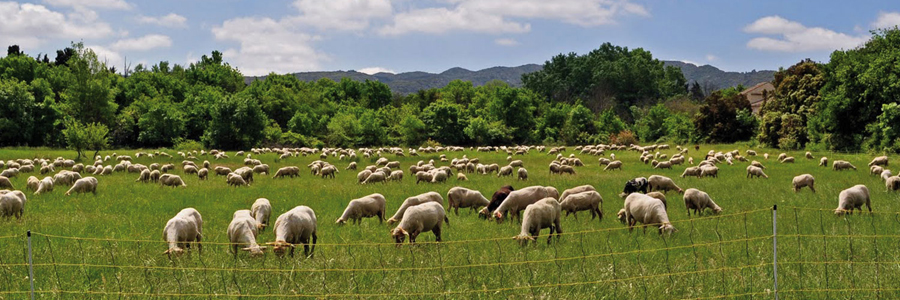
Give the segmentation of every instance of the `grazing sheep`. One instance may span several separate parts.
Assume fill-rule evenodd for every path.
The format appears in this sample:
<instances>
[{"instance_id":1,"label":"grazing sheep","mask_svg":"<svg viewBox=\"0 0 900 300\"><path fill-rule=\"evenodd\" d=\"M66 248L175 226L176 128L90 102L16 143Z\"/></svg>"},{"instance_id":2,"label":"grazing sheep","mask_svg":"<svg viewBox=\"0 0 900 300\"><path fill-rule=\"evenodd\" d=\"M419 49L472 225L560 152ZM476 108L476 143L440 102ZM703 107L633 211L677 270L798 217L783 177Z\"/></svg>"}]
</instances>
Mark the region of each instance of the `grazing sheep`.
<instances>
[{"instance_id":1,"label":"grazing sheep","mask_svg":"<svg viewBox=\"0 0 900 300\"><path fill-rule=\"evenodd\" d=\"M655 169L670 169L672 168L672 164L671 161L662 161L664 162L660 162L653 167Z\"/></svg>"},{"instance_id":2,"label":"grazing sheep","mask_svg":"<svg viewBox=\"0 0 900 300\"><path fill-rule=\"evenodd\" d=\"M170 186L174 188L177 187L186 187L186 185L180 176L172 174L166 174L161 176L159 181L160 181L161 186Z\"/></svg>"},{"instance_id":3,"label":"grazing sheep","mask_svg":"<svg viewBox=\"0 0 900 300\"><path fill-rule=\"evenodd\" d=\"M520 234L514 238L522 245L526 245L528 241L534 241L535 243L541 229L546 228L550 228L550 232L548 236L548 244L551 243L554 231L556 232L557 240L558 241L562 232L560 222L561 204L552 198L545 198L525 207L524 216L522 222Z\"/></svg>"},{"instance_id":4,"label":"grazing sheep","mask_svg":"<svg viewBox=\"0 0 900 300\"><path fill-rule=\"evenodd\" d=\"M493 215L498 222L502 221L505 215L510 215L510 219L516 218L520 219L519 212L523 210L529 205L547 197L558 199L559 195L558 190L550 186L532 186L511 192L507 198L494 210Z\"/></svg>"},{"instance_id":5,"label":"grazing sheep","mask_svg":"<svg viewBox=\"0 0 900 300\"><path fill-rule=\"evenodd\" d=\"M827 167L828 162L828 158L824 156L820 158L819 166Z\"/></svg>"},{"instance_id":6,"label":"grazing sheep","mask_svg":"<svg viewBox=\"0 0 900 300\"><path fill-rule=\"evenodd\" d=\"M191 243L196 242L198 250L202 254L202 247L201 243L202 235L202 218L199 212L193 208L185 208L168 221L165 226L163 232L163 239L168 243L168 249L163 253L169 255L174 255L179 256L183 254L185 248L191 248Z\"/></svg>"},{"instance_id":7,"label":"grazing sheep","mask_svg":"<svg viewBox=\"0 0 900 300\"><path fill-rule=\"evenodd\" d=\"M41 180L38 188L35 192L34 195L38 195L43 193L52 191L54 187L54 185L53 181L51 177L46 177Z\"/></svg>"},{"instance_id":8,"label":"grazing sheep","mask_svg":"<svg viewBox=\"0 0 900 300\"><path fill-rule=\"evenodd\" d=\"M871 166L870 169L870 174L878 176L885 170L880 166Z\"/></svg>"},{"instance_id":9,"label":"grazing sheep","mask_svg":"<svg viewBox=\"0 0 900 300\"><path fill-rule=\"evenodd\" d=\"M485 219L491 218L493 216L493 212L502 204L511 192L515 190L512 186L506 185L497 190L492 196L491 200L488 206L479 211L479 217Z\"/></svg>"},{"instance_id":10,"label":"grazing sheep","mask_svg":"<svg viewBox=\"0 0 900 300\"><path fill-rule=\"evenodd\" d=\"M1 176L9 178L13 178L17 176L20 172L18 168L9 168L0 172L0 176Z\"/></svg>"},{"instance_id":11,"label":"grazing sheep","mask_svg":"<svg viewBox=\"0 0 900 300\"><path fill-rule=\"evenodd\" d=\"M139 178L134 182L141 182L145 183L149 181L150 179L150 174L151 172L152 171L144 169L146 170L142 170L139 176Z\"/></svg>"},{"instance_id":12,"label":"grazing sheep","mask_svg":"<svg viewBox=\"0 0 900 300\"><path fill-rule=\"evenodd\" d=\"M405 199L397 211L387 222L389 225L395 223L399 221L403 218L404 214L408 208L424 203L431 202L436 202L443 206L444 201L441 195L436 192L428 192L422 194Z\"/></svg>"},{"instance_id":13,"label":"grazing sheep","mask_svg":"<svg viewBox=\"0 0 900 300\"><path fill-rule=\"evenodd\" d=\"M794 193L795 192L799 192L801 188L805 187L809 187L810 190L815 193L814 183L815 181L814 177L810 174L803 174L797 176L793 178L792 183Z\"/></svg>"},{"instance_id":14,"label":"grazing sheep","mask_svg":"<svg viewBox=\"0 0 900 300\"><path fill-rule=\"evenodd\" d=\"M358 184L363 184L366 180L372 173L372 171L368 170L363 170L359 172L357 176Z\"/></svg>"},{"instance_id":15,"label":"grazing sheep","mask_svg":"<svg viewBox=\"0 0 900 300\"><path fill-rule=\"evenodd\" d=\"M253 174L254 174L251 168L247 167L242 167L237 169L232 173L239 175L248 185L253 182Z\"/></svg>"},{"instance_id":16,"label":"grazing sheep","mask_svg":"<svg viewBox=\"0 0 900 300\"><path fill-rule=\"evenodd\" d=\"M215 172L217 176L227 176L228 174L233 172L230 168L226 167L218 166L214 168L214 172ZM282 169L278 170L281 171L281 170Z\"/></svg>"},{"instance_id":17,"label":"grazing sheep","mask_svg":"<svg viewBox=\"0 0 900 300\"><path fill-rule=\"evenodd\" d=\"M782 161L786 158L788 157L786 153L780 153L777 158L778 161Z\"/></svg>"},{"instance_id":18,"label":"grazing sheep","mask_svg":"<svg viewBox=\"0 0 900 300\"><path fill-rule=\"evenodd\" d=\"M369 175L366 179L362 184L376 183L379 182L385 184L387 179L385 173L381 171L377 171Z\"/></svg>"},{"instance_id":19,"label":"grazing sheep","mask_svg":"<svg viewBox=\"0 0 900 300\"><path fill-rule=\"evenodd\" d=\"M65 194L67 196L71 195L72 192L78 193L82 193L91 192L96 195L96 191L98 184L98 180L94 177L89 176L76 180L72 186Z\"/></svg>"},{"instance_id":20,"label":"grazing sheep","mask_svg":"<svg viewBox=\"0 0 900 300\"><path fill-rule=\"evenodd\" d=\"M511 166L504 166L499 170L498 175L498 177L506 176L510 176L512 175L513 167Z\"/></svg>"},{"instance_id":21,"label":"grazing sheep","mask_svg":"<svg viewBox=\"0 0 900 300\"><path fill-rule=\"evenodd\" d=\"M794 163L795 159L794 157L786 157L779 162L783 163Z\"/></svg>"},{"instance_id":22,"label":"grazing sheep","mask_svg":"<svg viewBox=\"0 0 900 300\"><path fill-rule=\"evenodd\" d=\"M252 205L250 210L251 216L256 220L258 228L262 229L268 226L272 209L271 205L269 200L265 198L258 198Z\"/></svg>"},{"instance_id":23,"label":"grazing sheep","mask_svg":"<svg viewBox=\"0 0 900 300\"><path fill-rule=\"evenodd\" d=\"M441 231L442 221L449 225L449 220L441 204L433 202L429 202L418 205L409 208L397 227L391 230L391 235L394 239L396 244L401 245L408 236L410 244L415 243L417 236L423 232L432 231L435 235L437 243L441 241Z\"/></svg>"},{"instance_id":24,"label":"grazing sheep","mask_svg":"<svg viewBox=\"0 0 900 300\"><path fill-rule=\"evenodd\" d=\"M359 224L363 218L378 217L380 223L384 222L385 209L386 201L383 195L376 193L352 200L349 202L342 215L336 220L335 224L345 224L348 220L352 223Z\"/></svg>"},{"instance_id":25,"label":"grazing sheep","mask_svg":"<svg viewBox=\"0 0 900 300\"><path fill-rule=\"evenodd\" d=\"M434 173L423 171L418 171L416 174L416 184L423 181L426 182L432 182Z\"/></svg>"},{"instance_id":26,"label":"grazing sheep","mask_svg":"<svg viewBox=\"0 0 900 300\"><path fill-rule=\"evenodd\" d=\"M606 170L613 170L617 169L621 170L622 166L622 162L617 160L616 161L612 161L603 169Z\"/></svg>"},{"instance_id":27,"label":"grazing sheep","mask_svg":"<svg viewBox=\"0 0 900 300\"><path fill-rule=\"evenodd\" d=\"M314 211L310 208L306 206L298 206L279 216L274 225L275 242L267 243L269 245L273 245L273 252L279 256L283 256L288 249L292 258L294 254L295 244L303 244L304 248L304 256L310 257L314 252L317 241L317 220ZM312 249L310 249L310 237L311 239Z\"/></svg>"},{"instance_id":28,"label":"grazing sheep","mask_svg":"<svg viewBox=\"0 0 900 300\"><path fill-rule=\"evenodd\" d=\"M567 165L563 165L559 166L559 173L561 174L565 173L566 174L576 175L576 173L574 167Z\"/></svg>"},{"instance_id":29,"label":"grazing sheep","mask_svg":"<svg viewBox=\"0 0 900 300\"><path fill-rule=\"evenodd\" d=\"M864 185L856 185L852 187L841 191L839 195L839 202L838 206L835 210L835 215L852 214L854 209L859 209L862 213L862 205L865 204L869 211L872 212L870 201L870 194L868 188Z\"/></svg>"},{"instance_id":30,"label":"grazing sheep","mask_svg":"<svg viewBox=\"0 0 900 300\"><path fill-rule=\"evenodd\" d=\"M389 176L389 179L392 181L402 181L404 173L402 170L395 170L397 171L392 171Z\"/></svg>"},{"instance_id":31,"label":"grazing sheep","mask_svg":"<svg viewBox=\"0 0 900 300\"><path fill-rule=\"evenodd\" d=\"M689 217L692 209L697 216L701 212L706 208L710 208L714 214L719 214L723 209L717 205L710 197L708 194L697 189L691 188L686 190L683 197Z\"/></svg>"},{"instance_id":32,"label":"grazing sheep","mask_svg":"<svg viewBox=\"0 0 900 300\"><path fill-rule=\"evenodd\" d=\"M877 165L884 166L888 166L889 162L888 160L889 160L887 156L881 156L874 158L868 165L868 166Z\"/></svg>"},{"instance_id":33,"label":"grazing sheep","mask_svg":"<svg viewBox=\"0 0 900 300\"><path fill-rule=\"evenodd\" d=\"M150 171L149 180L152 182L156 183L158 182L160 177L161 177L161 174L159 170L155 170L151 172Z\"/></svg>"},{"instance_id":34,"label":"grazing sheep","mask_svg":"<svg viewBox=\"0 0 900 300\"><path fill-rule=\"evenodd\" d=\"M701 169L700 177L712 177L717 178L718 168L715 166L703 166L699 168Z\"/></svg>"},{"instance_id":35,"label":"grazing sheep","mask_svg":"<svg viewBox=\"0 0 900 300\"><path fill-rule=\"evenodd\" d=\"M849 169L857 170L857 168L850 163L846 161L841 160L837 160L833 162L833 170L840 171L844 170Z\"/></svg>"},{"instance_id":36,"label":"grazing sheep","mask_svg":"<svg viewBox=\"0 0 900 300\"><path fill-rule=\"evenodd\" d=\"M885 179L885 183L887 191L896 191L900 190L900 176L890 176Z\"/></svg>"},{"instance_id":37,"label":"grazing sheep","mask_svg":"<svg viewBox=\"0 0 900 300\"><path fill-rule=\"evenodd\" d=\"M764 173L762 168L757 167L752 165L747 167L746 172L747 170L747 176L748 178L752 178L753 176L760 177L768 178L768 176Z\"/></svg>"},{"instance_id":38,"label":"grazing sheep","mask_svg":"<svg viewBox=\"0 0 900 300\"><path fill-rule=\"evenodd\" d=\"M14 187L8 177L0 176L0 188L3 188L14 189Z\"/></svg>"},{"instance_id":39,"label":"grazing sheep","mask_svg":"<svg viewBox=\"0 0 900 300\"><path fill-rule=\"evenodd\" d=\"M628 225L630 232L638 222L647 225L659 225L658 229L659 234L666 233L670 234L676 231L670 222L666 210L666 208L662 201L643 194L634 193L627 196L624 203L624 208L616 215ZM646 225L643 230L646 232Z\"/></svg>"},{"instance_id":40,"label":"grazing sheep","mask_svg":"<svg viewBox=\"0 0 900 300\"><path fill-rule=\"evenodd\" d=\"M331 177L332 179L335 178L335 173L337 173L337 169L332 165L328 165L323 167L319 170L319 172L322 178Z\"/></svg>"},{"instance_id":41,"label":"grazing sheep","mask_svg":"<svg viewBox=\"0 0 900 300\"><path fill-rule=\"evenodd\" d=\"M665 195L663 193L657 192L653 191L655 192L650 192L646 194L646 195L657 199L661 201L666 209L667 209L667 199Z\"/></svg>"},{"instance_id":42,"label":"grazing sheep","mask_svg":"<svg viewBox=\"0 0 900 300\"><path fill-rule=\"evenodd\" d=\"M350 162L350 164L344 169L347 170L356 170L357 168L357 163L355 162Z\"/></svg>"},{"instance_id":43,"label":"grazing sheep","mask_svg":"<svg viewBox=\"0 0 900 300\"><path fill-rule=\"evenodd\" d=\"M623 190L623 197L639 191L646 194L649 188L649 183L647 179L643 177L640 177L627 181Z\"/></svg>"},{"instance_id":44,"label":"grazing sheep","mask_svg":"<svg viewBox=\"0 0 900 300\"><path fill-rule=\"evenodd\" d=\"M282 178L286 176L291 177L291 178L299 176L299 167L293 166L289 166L287 167L283 167L277 170L275 176L274 174L273 179L276 178Z\"/></svg>"},{"instance_id":45,"label":"grazing sheep","mask_svg":"<svg viewBox=\"0 0 900 300\"><path fill-rule=\"evenodd\" d=\"M689 167L685 169L681 176L681 178L684 178L686 176L695 176L699 178L701 174L701 171L699 167Z\"/></svg>"},{"instance_id":46,"label":"grazing sheep","mask_svg":"<svg viewBox=\"0 0 900 300\"><path fill-rule=\"evenodd\" d=\"M198 170L198 176L199 180L207 180L208 178L208 169L206 168L200 168L202 169Z\"/></svg>"},{"instance_id":47,"label":"grazing sheep","mask_svg":"<svg viewBox=\"0 0 900 300\"><path fill-rule=\"evenodd\" d=\"M196 166L192 165L185 165L183 168L184 174L197 174L198 170Z\"/></svg>"},{"instance_id":48,"label":"grazing sheep","mask_svg":"<svg viewBox=\"0 0 900 300\"><path fill-rule=\"evenodd\" d=\"M26 200L25 194L20 191L11 191L5 190L0 193L0 216L7 220L11 219L13 217L20 220L24 212Z\"/></svg>"},{"instance_id":49,"label":"grazing sheep","mask_svg":"<svg viewBox=\"0 0 900 300\"><path fill-rule=\"evenodd\" d=\"M248 183L239 175L235 173L231 173L227 176L226 181L229 187L230 186L249 186L249 183Z\"/></svg>"},{"instance_id":50,"label":"grazing sheep","mask_svg":"<svg viewBox=\"0 0 900 300\"><path fill-rule=\"evenodd\" d=\"M437 171L432 173L432 183L441 183L445 182L448 178L448 174L446 172L442 171Z\"/></svg>"},{"instance_id":51,"label":"grazing sheep","mask_svg":"<svg viewBox=\"0 0 900 300\"><path fill-rule=\"evenodd\" d=\"M253 169L252 169L254 173L261 174L269 175L270 173L269 169L270 171L269 165L265 164L261 164L253 167Z\"/></svg>"},{"instance_id":52,"label":"grazing sheep","mask_svg":"<svg viewBox=\"0 0 900 300\"><path fill-rule=\"evenodd\" d=\"M880 175L881 179L884 181L885 181L890 177L893 175L891 171L892 170L884 170Z\"/></svg>"},{"instance_id":53,"label":"grazing sheep","mask_svg":"<svg viewBox=\"0 0 900 300\"><path fill-rule=\"evenodd\" d=\"M561 202L565 200L569 195L585 192L590 191L596 191L596 189L591 185L580 185L582 186L578 186L562 191L564 192L560 194L559 201Z\"/></svg>"},{"instance_id":54,"label":"grazing sheep","mask_svg":"<svg viewBox=\"0 0 900 300\"><path fill-rule=\"evenodd\" d=\"M764 159L768 160L769 159L769 155L768 153L764 153Z\"/></svg>"},{"instance_id":55,"label":"grazing sheep","mask_svg":"<svg viewBox=\"0 0 900 300\"><path fill-rule=\"evenodd\" d=\"M663 191L664 194L669 190L673 190L679 193L683 193L685 191L679 187L675 184L673 180L667 177L658 175L653 175L648 178L649 191Z\"/></svg>"},{"instance_id":56,"label":"grazing sheep","mask_svg":"<svg viewBox=\"0 0 900 300\"><path fill-rule=\"evenodd\" d=\"M459 187L453 187L447 192L448 206L449 209L454 209L454 213L458 216L458 208L469 208L474 211L481 207L486 207L491 203L482 194L480 191Z\"/></svg>"},{"instance_id":57,"label":"grazing sheep","mask_svg":"<svg viewBox=\"0 0 900 300\"><path fill-rule=\"evenodd\" d=\"M575 215L575 219L577 220L577 212L586 210L590 211L592 216L591 220L599 216L601 222L603 217L601 208L602 204L602 197L595 191L585 191L579 193L571 194L560 201L560 206L562 210L566 211L566 218L570 213ZM526 209L526 219L527 217L527 207Z\"/></svg>"},{"instance_id":58,"label":"grazing sheep","mask_svg":"<svg viewBox=\"0 0 900 300\"><path fill-rule=\"evenodd\" d=\"M466 175L464 173L460 172L461 173L457 173L457 180L460 181L467 181L468 179Z\"/></svg>"},{"instance_id":59,"label":"grazing sheep","mask_svg":"<svg viewBox=\"0 0 900 300\"><path fill-rule=\"evenodd\" d=\"M528 178L528 174L527 169L519 167L517 171L517 180L527 180Z\"/></svg>"},{"instance_id":60,"label":"grazing sheep","mask_svg":"<svg viewBox=\"0 0 900 300\"><path fill-rule=\"evenodd\" d=\"M809 159L814 159L814 158L811 152L806 152L805 155L806 158Z\"/></svg>"},{"instance_id":61,"label":"grazing sheep","mask_svg":"<svg viewBox=\"0 0 900 300\"><path fill-rule=\"evenodd\" d=\"M750 165L753 166L757 167L764 170L765 168L761 163L755 160L753 161L752 161Z\"/></svg>"},{"instance_id":62,"label":"grazing sheep","mask_svg":"<svg viewBox=\"0 0 900 300\"><path fill-rule=\"evenodd\" d=\"M227 229L227 235L231 244L231 248L234 256L236 259L239 249L250 252L250 256L259 256L264 254L265 246L259 246L256 241L256 238L258 234L259 226L255 219L252 218L249 210L239 210L234 213L233 218Z\"/></svg>"}]
</instances>

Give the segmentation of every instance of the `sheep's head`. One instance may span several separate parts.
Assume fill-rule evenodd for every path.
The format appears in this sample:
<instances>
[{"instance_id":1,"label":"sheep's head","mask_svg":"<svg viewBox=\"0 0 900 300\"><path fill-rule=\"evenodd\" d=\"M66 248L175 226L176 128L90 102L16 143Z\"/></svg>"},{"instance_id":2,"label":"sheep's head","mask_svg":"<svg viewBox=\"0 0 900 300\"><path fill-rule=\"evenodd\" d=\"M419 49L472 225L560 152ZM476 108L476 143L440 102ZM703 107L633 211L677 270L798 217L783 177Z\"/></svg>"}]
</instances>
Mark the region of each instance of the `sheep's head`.
<instances>
[{"instance_id":1,"label":"sheep's head","mask_svg":"<svg viewBox=\"0 0 900 300\"><path fill-rule=\"evenodd\" d=\"M388 225L391 225L399 221L397 220L392 217L393 218L388 219L387 222Z\"/></svg>"},{"instance_id":2,"label":"sheep's head","mask_svg":"<svg viewBox=\"0 0 900 300\"><path fill-rule=\"evenodd\" d=\"M493 215L497 222L498 223L502 223L503 219L503 213L498 211L495 211Z\"/></svg>"},{"instance_id":3,"label":"sheep's head","mask_svg":"<svg viewBox=\"0 0 900 300\"><path fill-rule=\"evenodd\" d=\"M665 233L670 235L673 233L678 231L672 224L668 223L663 223L659 228L659 234L661 234Z\"/></svg>"},{"instance_id":4,"label":"sheep's head","mask_svg":"<svg viewBox=\"0 0 900 300\"><path fill-rule=\"evenodd\" d=\"M264 255L264 250L268 247L264 246L254 246L250 247L242 248L243 251L249 251L251 257L255 257Z\"/></svg>"},{"instance_id":5,"label":"sheep's head","mask_svg":"<svg viewBox=\"0 0 900 300\"><path fill-rule=\"evenodd\" d=\"M849 210L847 210L840 208L836 209L835 208L834 214L837 216L843 216L843 215L851 213L851 211Z\"/></svg>"},{"instance_id":6,"label":"sheep's head","mask_svg":"<svg viewBox=\"0 0 900 300\"><path fill-rule=\"evenodd\" d=\"M266 245L271 245L273 246L272 250L276 255L280 257L283 256L288 249L292 249L295 247L293 244L285 242L286 241L278 241L274 242L266 243Z\"/></svg>"},{"instance_id":7,"label":"sheep's head","mask_svg":"<svg viewBox=\"0 0 900 300\"><path fill-rule=\"evenodd\" d=\"M724 210L721 207L717 206L713 208L713 213L715 214L719 214Z\"/></svg>"},{"instance_id":8,"label":"sheep's head","mask_svg":"<svg viewBox=\"0 0 900 300\"><path fill-rule=\"evenodd\" d=\"M489 212L487 207L484 207L478 212L479 218L485 219L489 219L490 215L490 212Z\"/></svg>"},{"instance_id":9,"label":"sheep's head","mask_svg":"<svg viewBox=\"0 0 900 300\"><path fill-rule=\"evenodd\" d=\"M340 218L336 220L335 224L340 225L344 225L346 222L347 221L342 218Z\"/></svg>"},{"instance_id":10,"label":"sheep's head","mask_svg":"<svg viewBox=\"0 0 900 300\"><path fill-rule=\"evenodd\" d=\"M625 209L620 209L617 213L617 219L623 224L627 223L626 222L626 214Z\"/></svg>"},{"instance_id":11,"label":"sheep's head","mask_svg":"<svg viewBox=\"0 0 900 300\"><path fill-rule=\"evenodd\" d=\"M184 254L184 249L180 247L174 247L166 250L163 254L165 254L171 257L172 256L179 257Z\"/></svg>"},{"instance_id":12,"label":"sheep's head","mask_svg":"<svg viewBox=\"0 0 900 300\"><path fill-rule=\"evenodd\" d=\"M525 246L527 245L529 241L533 241L535 240L534 237L533 237L529 235L519 235L513 238L513 239L519 241L517 242L521 245L519 246Z\"/></svg>"},{"instance_id":13,"label":"sheep's head","mask_svg":"<svg viewBox=\"0 0 900 300\"><path fill-rule=\"evenodd\" d=\"M394 239L396 244L399 246L404 242L407 237L409 237L409 233L405 230L402 228L398 227L392 230L391 229L391 234Z\"/></svg>"}]
</instances>

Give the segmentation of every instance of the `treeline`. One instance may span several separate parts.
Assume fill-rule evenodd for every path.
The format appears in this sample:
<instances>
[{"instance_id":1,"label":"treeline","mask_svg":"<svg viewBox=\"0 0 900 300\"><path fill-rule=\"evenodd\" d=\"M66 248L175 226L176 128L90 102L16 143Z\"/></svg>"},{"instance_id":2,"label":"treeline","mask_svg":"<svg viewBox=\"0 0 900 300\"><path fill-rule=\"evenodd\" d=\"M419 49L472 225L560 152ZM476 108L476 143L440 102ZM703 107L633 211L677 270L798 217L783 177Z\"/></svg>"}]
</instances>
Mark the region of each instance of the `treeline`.
<instances>
[{"instance_id":1,"label":"treeline","mask_svg":"<svg viewBox=\"0 0 900 300\"><path fill-rule=\"evenodd\" d=\"M812 148L847 150L866 149L896 151L900 148L900 109L897 105L900 69L892 62L900 59L900 32L896 30L875 32L871 41L856 49L834 52L829 63L821 64L806 60L776 73L773 92L759 116L752 114L740 86L705 94L697 83L687 83L678 68L665 66L647 51L605 44L587 54L561 54L545 62L543 70L523 76L524 88L513 88L498 80L476 88L472 83L456 80L443 87L405 95L393 93L387 85L376 81L330 80L303 82L291 75L272 74L247 86L240 71L225 62L218 50L185 67L166 62L119 71L99 60L94 52L78 43L57 52L53 61L47 55L30 57L11 45L5 58L0 58L0 146L69 146L77 150L110 147L155 147L243 149L260 146L356 147L360 146L444 144L451 145L573 144L600 143L652 143L663 140L678 143L750 141L787 149Z\"/></svg>"}]
</instances>

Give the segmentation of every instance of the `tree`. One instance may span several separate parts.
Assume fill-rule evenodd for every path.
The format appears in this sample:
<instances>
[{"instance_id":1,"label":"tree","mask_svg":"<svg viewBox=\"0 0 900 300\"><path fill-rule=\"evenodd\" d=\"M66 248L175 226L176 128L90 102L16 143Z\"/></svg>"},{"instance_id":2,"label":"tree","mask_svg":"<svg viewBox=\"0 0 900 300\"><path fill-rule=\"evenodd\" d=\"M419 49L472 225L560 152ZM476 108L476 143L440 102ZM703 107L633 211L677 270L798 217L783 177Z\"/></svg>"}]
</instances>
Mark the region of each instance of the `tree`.
<instances>
[{"instance_id":1,"label":"tree","mask_svg":"<svg viewBox=\"0 0 900 300\"><path fill-rule=\"evenodd\" d=\"M209 147L227 149L247 149L256 146L263 138L260 133L265 129L267 120L257 101L237 95L227 96L212 104L210 111L210 121L202 140Z\"/></svg>"},{"instance_id":2,"label":"tree","mask_svg":"<svg viewBox=\"0 0 900 300\"><path fill-rule=\"evenodd\" d=\"M221 88L228 93L235 93L243 90L246 85L242 74L235 68L231 67L228 63L224 63L222 53L218 51L212 51L211 56L203 55L200 61L195 63L190 64L185 74L188 83L194 85L206 85Z\"/></svg>"},{"instance_id":3,"label":"tree","mask_svg":"<svg viewBox=\"0 0 900 300\"><path fill-rule=\"evenodd\" d=\"M457 145L462 144L465 140L464 129L467 125L462 114L462 108L457 104L443 100L430 104L422 113L422 120L427 125L426 128L430 131L429 135L439 143L447 145Z\"/></svg>"},{"instance_id":4,"label":"tree","mask_svg":"<svg viewBox=\"0 0 900 300\"><path fill-rule=\"evenodd\" d=\"M72 44L76 54L67 61L73 76L71 84L66 88L62 95L64 108L68 115L83 123L89 123L112 124L117 107L114 98L117 92L113 84L117 75L109 73L105 64L99 60L95 52L89 48L85 48L82 43Z\"/></svg>"},{"instance_id":5,"label":"tree","mask_svg":"<svg viewBox=\"0 0 900 300\"><path fill-rule=\"evenodd\" d=\"M34 117L32 113L36 106L34 97L29 90L29 86L24 82L13 79L8 80L0 79L0 145L5 146L25 145L31 138L31 131L34 125Z\"/></svg>"},{"instance_id":6,"label":"tree","mask_svg":"<svg viewBox=\"0 0 900 300\"><path fill-rule=\"evenodd\" d=\"M146 110L142 112L136 126L141 130L137 138L139 142L146 146L155 147L163 147L173 145L177 139L181 137L185 126L184 115L177 106L162 99L151 99L147 105Z\"/></svg>"},{"instance_id":7,"label":"tree","mask_svg":"<svg viewBox=\"0 0 900 300\"><path fill-rule=\"evenodd\" d=\"M715 92L706 98L704 104L694 118L694 123L697 133L704 138L706 142L713 143L732 143L737 141L748 140L753 136L754 131L758 125L750 110L750 105L747 99L738 92L741 88L739 87Z\"/></svg>"},{"instance_id":8,"label":"tree","mask_svg":"<svg viewBox=\"0 0 900 300\"><path fill-rule=\"evenodd\" d=\"M877 118L877 122L867 125L867 131L872 135L868 141L870 149L881 149L887 152L892 152L896 153L900 152L900 104L896 103L882 104L882 112Z\"/></svg>"},{"instance_id":9,"label":"tree","mask_svg":"<svg viewBox=\"0 0 900 300\"><path fill-rule=\"evenodd\" d=\"M10 45L12 46L8 46L7 56L13 56L22 55L23 53L20 49L19 45Z\"/></svg>"},{"instance_id":10,"label":"tree","mask_svg":"<svg viewBox=\"0 0 900 300\"><path fill-rule=\"evenodd\" d=\"M668 132L666 125L666 120L672 113L662 104L657 104L649 109L646 115L637 121L635 125L636 132L640 140L648 143L652 143L666 136Z\"/></svg>"},{"instance_id":11,"label":"tree","mask_svg":"<svg viewBox=\"0 0 900 300\"><path fill-rule=\"evenodd\" d=\"M809 117L815 114L815 108L820 100L819 92L825 82L822 66L808 59L795 64L786 70L782 69L775 73L773 83L775 89L771 100L765 102L760 111L763 117L758 138L763 144L774 147L780 147L784 149L796 149L804 147L809 140L807 133L807 124ZM789 122L789 124L781 124L781 122ZM789 136L781 135L788 132Z\"/></svg>"},{"instance_id":12,"label":"tree","mask_svg":"<svg viewBox=\"0 0 900 300\"><path fill-rule=\"evenodd\" d=\"M421 145L427 138L427 128L424 122L414 115L409 114L399 123L400 129L401 139L405 145L412 147Z\"/></svg>"},{"instance_id":13,"label":"tree","mask_svg":"<svg viewBox=\"0 0 900 300\"><path fill-rule=\"evenodd\" d=\"M96 157L99 152L108 147L109 143L108 136L109 130L105 125L98 123L91 123L86 125L73 119L66 120L66 127L63 131L68 147L78 152L76 160L80 160L86 150L94 150L94 154L90 158Z\"/></svg>"}]
</instances>

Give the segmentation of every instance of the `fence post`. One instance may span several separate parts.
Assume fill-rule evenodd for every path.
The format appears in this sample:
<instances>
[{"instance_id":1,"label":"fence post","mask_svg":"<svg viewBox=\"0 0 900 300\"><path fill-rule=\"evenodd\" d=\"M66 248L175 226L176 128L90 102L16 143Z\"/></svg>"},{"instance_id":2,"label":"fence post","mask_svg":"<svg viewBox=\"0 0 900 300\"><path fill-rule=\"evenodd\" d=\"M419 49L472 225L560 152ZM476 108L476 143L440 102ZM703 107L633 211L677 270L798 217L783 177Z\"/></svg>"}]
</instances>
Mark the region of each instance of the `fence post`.
<instances>
[{"instance_id":1,"label":"fence post","mask_svg":"<svg viewBox=\"0 0 900 300\"><path fill-rule=\"evenodd\" d=\"M773 208L773 269L774 287L774 291L775 299L778 300L778 292L777 269L777 205L774 205Z\"/></svg>"},{"instance_id":2,"label":"fence post","mask_svg":"<svg viewBox=\"0 0 900 300\"><path fill-rule=\"evenodd\" d=\"M31 233L29 229L27 232L27 248L28 256L29 276L31 296L31 299L34 300L35 297L34 292L34 283L33 276L34 278L33 265L32 253L31 238Z\"/></svg>"}]
</instances>

